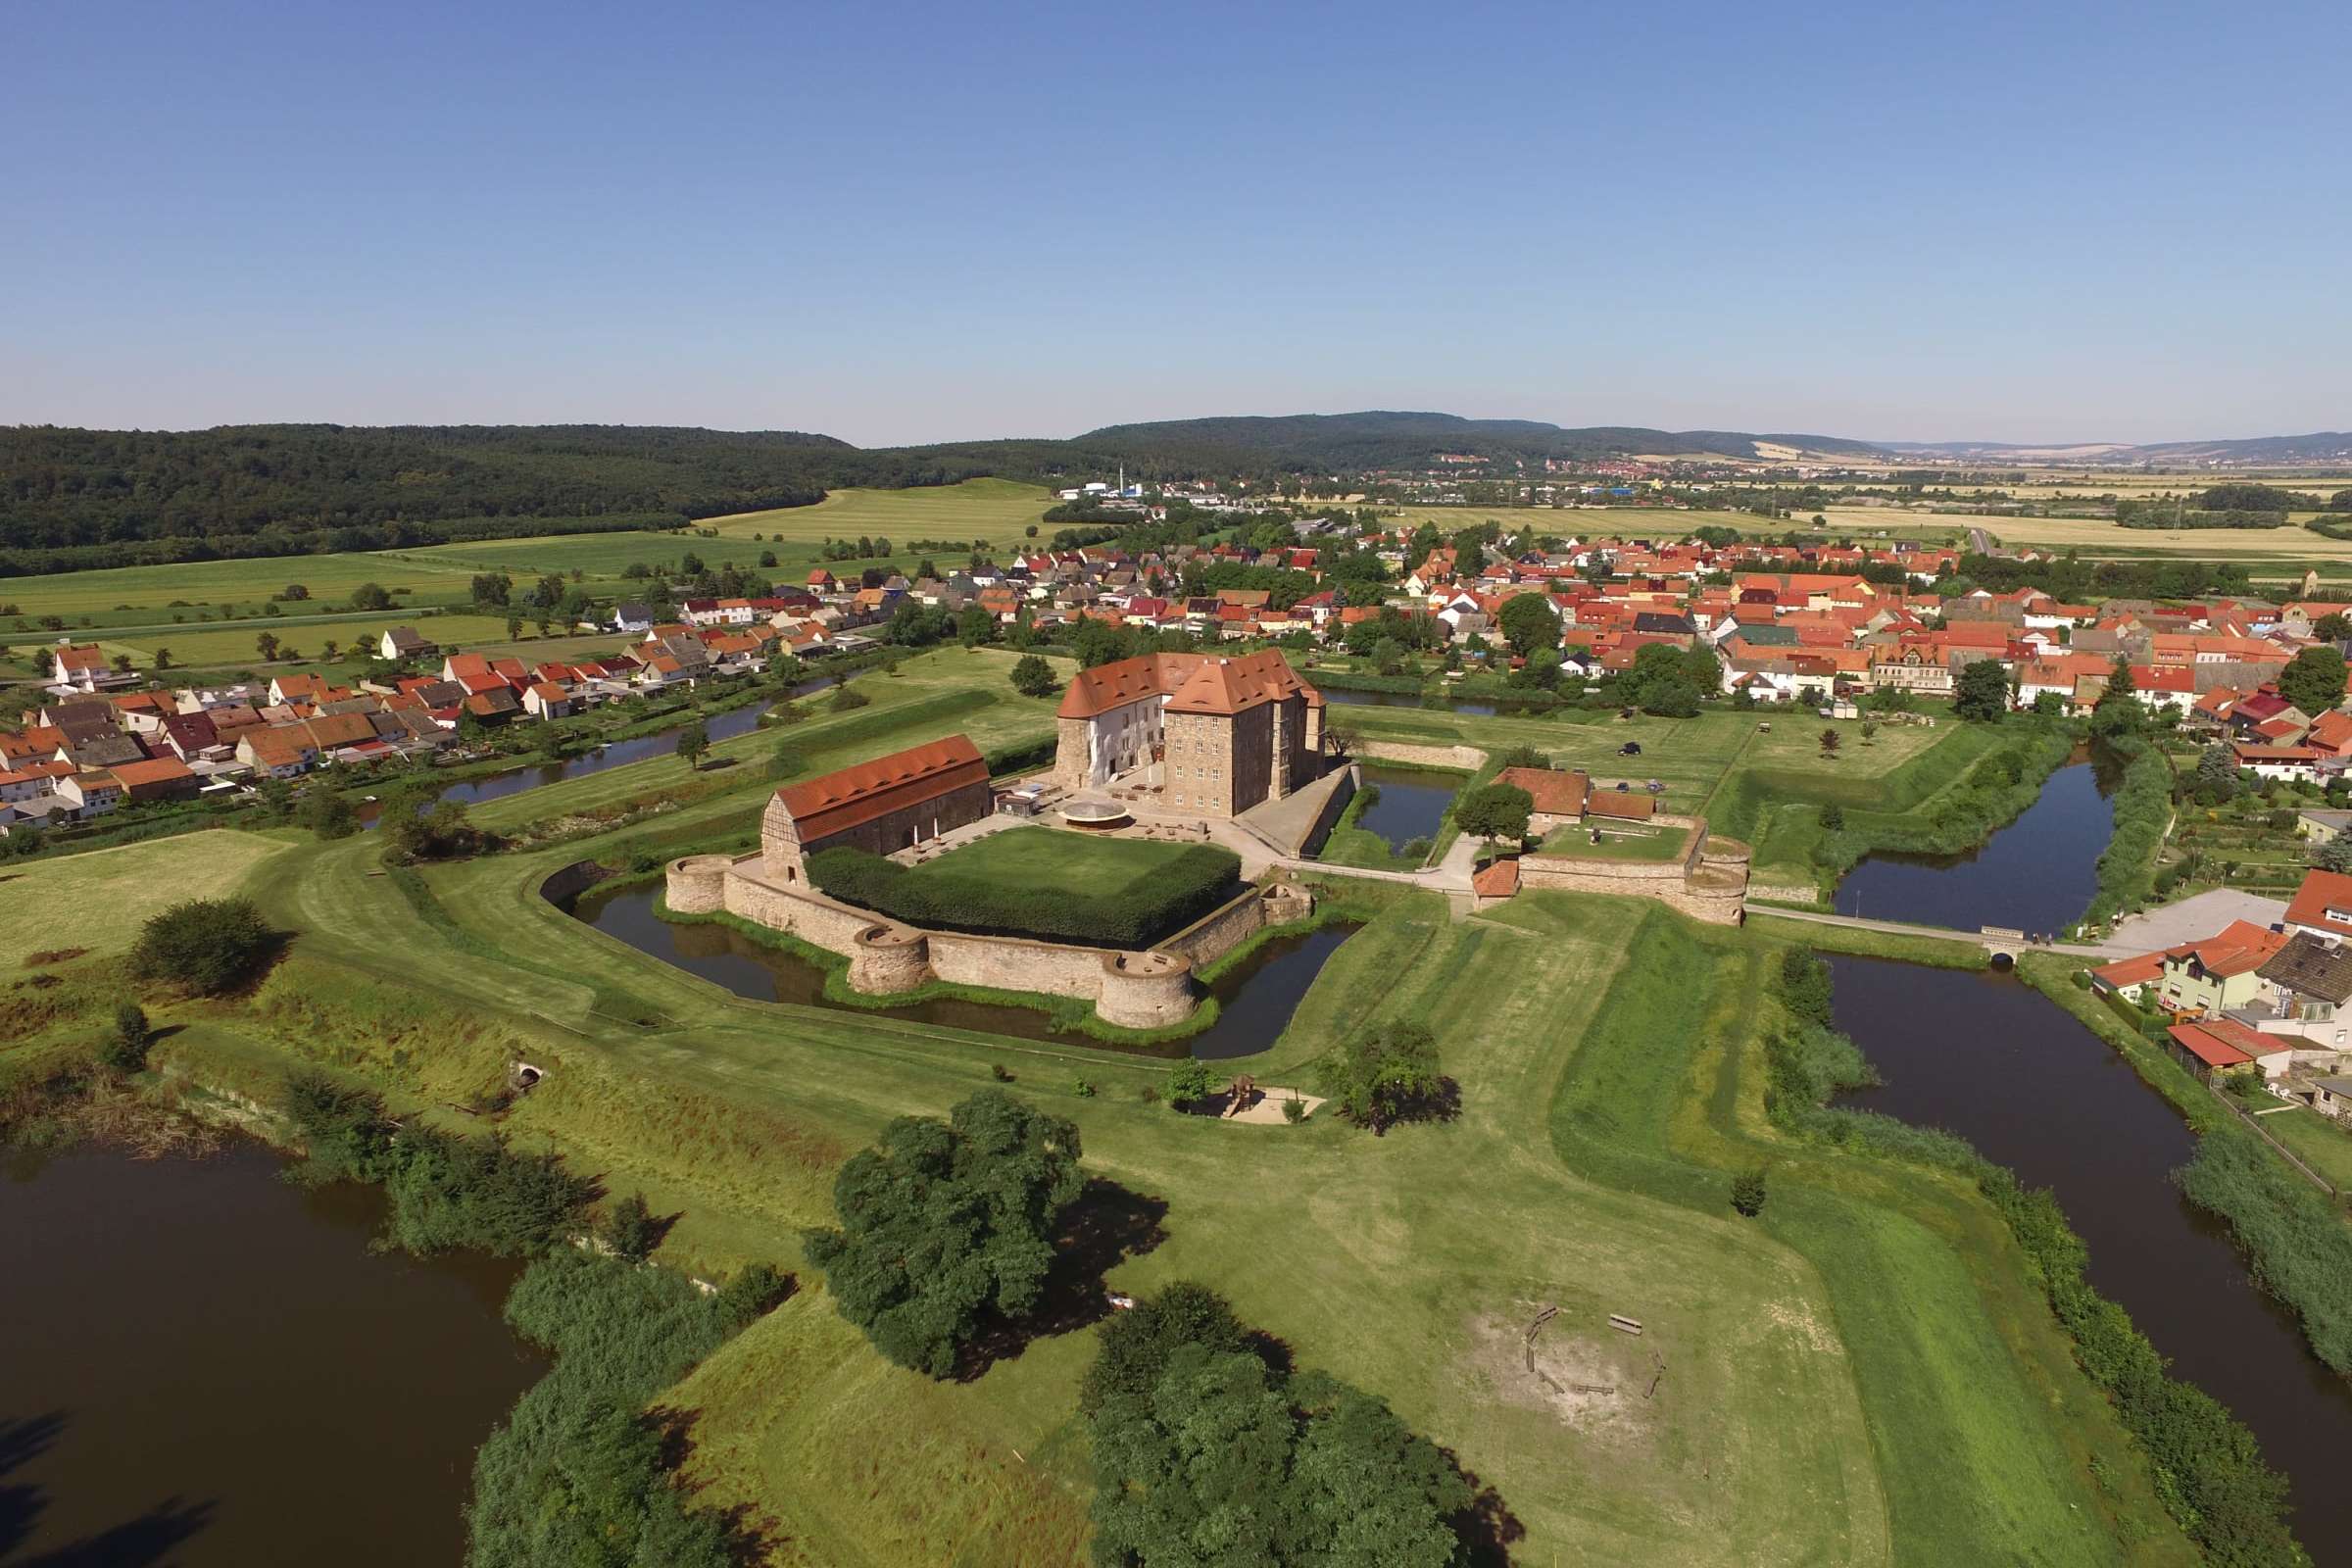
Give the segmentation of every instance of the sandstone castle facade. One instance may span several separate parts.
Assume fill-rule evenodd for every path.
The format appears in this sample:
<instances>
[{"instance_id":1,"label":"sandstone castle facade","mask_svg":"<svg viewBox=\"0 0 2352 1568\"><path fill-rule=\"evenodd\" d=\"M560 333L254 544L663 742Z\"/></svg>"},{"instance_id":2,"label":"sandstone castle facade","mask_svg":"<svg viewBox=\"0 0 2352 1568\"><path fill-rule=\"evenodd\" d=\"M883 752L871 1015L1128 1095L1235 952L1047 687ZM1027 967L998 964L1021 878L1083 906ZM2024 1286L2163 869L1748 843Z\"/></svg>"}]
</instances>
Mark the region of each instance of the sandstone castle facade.
<instances>
[{"instance_id":1,"label":"sandstone castle facade","mask_svg":"<svg viewBox=\"0 0 2352 1568\"><path fill-rule=\"evenodd\" d=\"M1323 758L1323 698L1274 651L1236 657L1194 654L1152 654L1082 671L1072 681L1059 708L1055 782L1074 794L1122 782L1157 789L1162 809L1226 819L1294 792L1319 776Z\"/></svg>"}]
</instances>

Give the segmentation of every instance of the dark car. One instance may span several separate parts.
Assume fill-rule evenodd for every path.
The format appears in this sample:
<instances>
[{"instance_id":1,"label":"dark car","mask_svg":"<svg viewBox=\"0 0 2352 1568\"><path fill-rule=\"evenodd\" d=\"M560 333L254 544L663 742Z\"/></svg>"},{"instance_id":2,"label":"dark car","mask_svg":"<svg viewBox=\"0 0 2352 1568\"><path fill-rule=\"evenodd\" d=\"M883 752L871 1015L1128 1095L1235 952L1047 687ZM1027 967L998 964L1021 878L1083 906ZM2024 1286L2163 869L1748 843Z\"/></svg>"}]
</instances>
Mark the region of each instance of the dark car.
<instances>
[{"instance_id":1,"label":"dark car","mask_svg":"<svg viewBox=\"0 0 2352 1568\"><path fill-rule=\"evenodd\" d=\"M1618 751L1619 756L1637 756L1642 754L1642 745L1638 742L1629 741L1621 746Z\"/></svg>"}]
</instances>

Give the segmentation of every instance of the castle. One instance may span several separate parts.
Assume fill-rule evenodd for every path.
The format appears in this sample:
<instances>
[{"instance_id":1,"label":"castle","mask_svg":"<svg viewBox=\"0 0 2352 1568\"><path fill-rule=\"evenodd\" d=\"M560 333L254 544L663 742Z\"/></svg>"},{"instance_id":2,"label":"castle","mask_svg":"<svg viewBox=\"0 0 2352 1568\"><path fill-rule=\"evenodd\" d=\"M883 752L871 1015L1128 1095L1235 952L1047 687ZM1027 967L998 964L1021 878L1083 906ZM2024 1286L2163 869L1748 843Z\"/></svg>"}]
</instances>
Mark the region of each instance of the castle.
<instances>
[{"instance_id":1,"label":"castle","mask_svg":"<svg viewBox=\"0 0 2352 1568\"><path fill-rule=\"evenodd\" d=\"M1073 794L1121 782L1158 790L1160 807L1208 817L1231 818L1261 803L1286 797L1319 776L1323 748L1323 698L1291 668L1280 653L1271 650L1242 657L1190 654L1151 654L1082 671L1074 677L1059 707L1055 782Z\"/></svg>"},{"instance_id":2,"label":"castle","mask_svg":"<svg viewBox=\"0 0 2352 1568\"><path fill-rule=\"evenodd\" d=\"M806 880L805 857L845 844L885 856L988 817L993 808L989 769L980 752L965 735L956 734L778 789L770 798L761 818L761 863L766 876L789 885Z\"/></svg>"}]
</instances>

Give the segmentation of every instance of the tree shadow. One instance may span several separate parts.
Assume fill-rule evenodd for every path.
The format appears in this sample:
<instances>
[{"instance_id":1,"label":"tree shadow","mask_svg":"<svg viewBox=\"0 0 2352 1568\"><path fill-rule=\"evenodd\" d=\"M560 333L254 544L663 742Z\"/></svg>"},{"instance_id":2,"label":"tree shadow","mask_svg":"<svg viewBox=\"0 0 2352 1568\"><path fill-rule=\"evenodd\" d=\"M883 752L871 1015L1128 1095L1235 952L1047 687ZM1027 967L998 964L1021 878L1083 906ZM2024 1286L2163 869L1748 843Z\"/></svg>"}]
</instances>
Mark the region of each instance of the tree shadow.
<instances>
[{"instance_id":1,"label":"tree shadow","mask_svg":"<svg viewBox=\"0 0 2352 1568\"><path fill-rule=\"evenodd\" d=\"M1079 1198L1061 1213L1054 1242L1055 1259L1045 1280L1037 1308L1015 1321L992 1312L983 1317L974 1336L960 1348L956 1378L967 1382L977 1379L999 1360L1016 1359L1033 1340L1076 1331L1106 1318L1112 1310L1102 1276L1121 1261L1152 1250L1166 1238L1161 1223L1169 1206L1163 1199L1135 1193L1108 1178L1091 1177Z\"/></svg>"},{"instance_id":2,"label":"tree shadow","mask_svg":"<svg viewBox=\"0 0 2352 1568\"><path fill-rule=\"evenodd\" d=\"M747 1501L710 1511L720 1522L728 1560L739 1568L759 1568L777 1559L781 1547L791 1540L778 1519ZM710 1484L710 1477L692 1481L682 1473L693 1446L693 1428L704 1412L659 1404L646 1412L644 1419L658 1433L660 1463L671 1484L690 1496L698 1494Z\"/></svg>"},{"instance_id":3,"label":"tree shadow","mask_svg":"<svg viewBox=\"0 0 2352 1568\"><path fill-rule=\"evenodd\" d=\"M1399 1098L1393 1115L1369 1124L1375 1136L1383 1136L1395 1126L1429 1122L1449 1123L1461 1116L1461 1095L1458 1082L1450 1076L1444 1076L1429 1093Z\"/></svg>"},{"instance_id":4,"label":"tree shadow","mask_svg":"<svg viewBox=\"0 0 2352 1568\"><path fill-rule=\"evenodd\" d=\"M1453 1450L1440 1446L1440 1453L1469 1487L1473 1494L1471 1502L1446 1521L1465 1549L1459 1560L1473 1568L1507 1568L1512 1561L1510 1547L1525 1537L1526 1529L1494 1488L1483 1484L1477 1474L1461 1465Z\"/></svg>"},{"instance_id":5,"label":"tree shadow","mask_svg":"<svg viewBox=\"0 0 2352 1568\"><path fill-rule=\"evenodd\" d=\"M209 1524L218 1504L213 1501L190 1501L175 1494L112 1528L28 1556L18 1556L19 1549L31 1538L48 1503L48 1493L38 1484L0 1485L0 1564L10 1568L144 1568L161 1563ZM7 1476L39 1458L57 1444L68 1423L64 1410L53 1410L33 1417L0 1419L0 1477Z\"/></svg>"}]
</instances>

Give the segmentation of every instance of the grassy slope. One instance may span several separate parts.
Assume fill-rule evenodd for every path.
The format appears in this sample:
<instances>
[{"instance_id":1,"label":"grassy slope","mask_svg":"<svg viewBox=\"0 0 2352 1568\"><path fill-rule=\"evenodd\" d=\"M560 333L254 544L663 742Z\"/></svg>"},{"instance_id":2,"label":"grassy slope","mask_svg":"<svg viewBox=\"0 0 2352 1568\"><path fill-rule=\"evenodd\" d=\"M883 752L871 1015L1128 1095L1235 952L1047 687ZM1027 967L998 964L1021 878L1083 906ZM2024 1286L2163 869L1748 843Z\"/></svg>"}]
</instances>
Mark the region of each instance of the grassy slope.
<instances>
[{"instance_id":1,"label":"grassy slope","mask_svg":"<svg viewBox=\"0 0 2352 1568\"><path fill-rule=\"evenodd\" d=\"M7 892L0 894L0 967L17 968L31 952L81 949L96 955L125 952L136 938L139 921L172 904L189 898L216 897L234 891L257 866L287 850L298 835L220 830L51 858L0 873Z\"/></svg>"}]
</instances>

